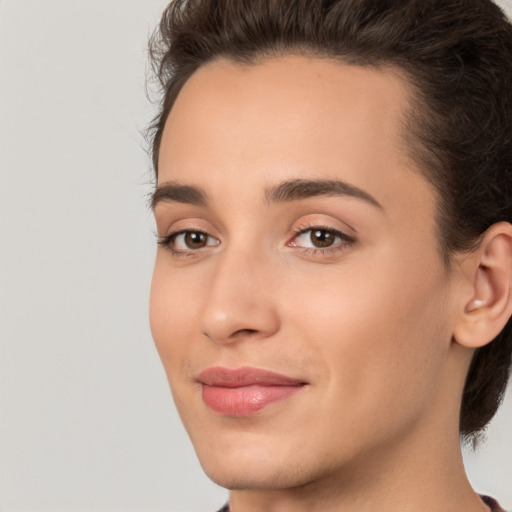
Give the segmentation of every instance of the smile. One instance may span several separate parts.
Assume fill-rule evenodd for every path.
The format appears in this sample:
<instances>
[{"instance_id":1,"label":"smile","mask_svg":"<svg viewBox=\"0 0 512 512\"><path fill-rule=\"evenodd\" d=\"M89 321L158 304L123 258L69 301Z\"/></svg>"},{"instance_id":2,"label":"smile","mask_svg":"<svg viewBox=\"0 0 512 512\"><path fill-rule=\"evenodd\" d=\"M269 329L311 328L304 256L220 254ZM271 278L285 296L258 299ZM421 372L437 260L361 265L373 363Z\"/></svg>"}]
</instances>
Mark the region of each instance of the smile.
<instances>
[{"instance_id":1,"label":"smile","mask_svg":"<svg viewBox=\"0 0 512 512\"><path fill-rule=\"evenodd\" d=\"M303 389L308 384L303 381L265 370L247 367L236 369L230 369L218 367L213 367L204 371L198 376L198 380L202 385L202 397L205 404L215 412L223 415L240 417L249 416L256 413L272 403L285 399Z\"/></svg>"}]
</instances>

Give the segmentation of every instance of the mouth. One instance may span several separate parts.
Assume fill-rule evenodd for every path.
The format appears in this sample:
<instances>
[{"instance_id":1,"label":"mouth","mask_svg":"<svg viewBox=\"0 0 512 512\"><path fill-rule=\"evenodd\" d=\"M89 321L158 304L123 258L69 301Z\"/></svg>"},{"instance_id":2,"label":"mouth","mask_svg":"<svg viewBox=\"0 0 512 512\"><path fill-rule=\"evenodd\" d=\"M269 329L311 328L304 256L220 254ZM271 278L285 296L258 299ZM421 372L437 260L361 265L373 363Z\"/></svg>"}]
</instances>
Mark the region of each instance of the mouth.
<instances>
[{"instance_id":1,"label":"mouth","mask_svg":"<svg viewBox=\"0 0 512 512\"><path fill-rule=\"evenodd\" d=\"M269 371L248 367L233 369L218 367L212 367L200 373L197 379L202 386L202 398L205 404L215 412L223 415L240 417L249 416L258 412L271 404L285 399L300 391L308 384L304 381Z\"/></svg>"}]
</instances>

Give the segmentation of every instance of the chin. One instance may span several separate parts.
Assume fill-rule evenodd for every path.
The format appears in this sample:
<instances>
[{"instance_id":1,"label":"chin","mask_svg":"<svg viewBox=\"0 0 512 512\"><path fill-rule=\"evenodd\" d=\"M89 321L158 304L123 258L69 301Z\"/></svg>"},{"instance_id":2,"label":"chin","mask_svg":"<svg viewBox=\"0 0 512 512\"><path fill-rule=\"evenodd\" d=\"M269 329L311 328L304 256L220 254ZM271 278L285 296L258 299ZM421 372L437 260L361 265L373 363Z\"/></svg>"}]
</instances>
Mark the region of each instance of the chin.
<instances>
[{"instance_id":1,"label":"chin","mask_svg":"<svg viewBox=\"0 0 512 512\"><path fill-rule=\"evenodd\" d=\"M217 484L229 490L280 490L303 486L314 481L320 477L323 469L322 464L308 463L308 458L303 446L292 449L283 450L283 446L265 446L262 442L256 444L228 448L210 445L196 449L203 470L210 479Z\"/></svg>"},{"instance_id":2,"label":"chin","mask_svg":"<svg viewBox=\"0 0 512 512\"><path fill-rule=\"evenodd\" d=\"M293 467L289 464L277 464L273 461L269 461L265 464L258 464L251 466L246 465L240 466L227 467L223 464L202 464L203 469L208 477L218 485L230 490L265 490L272 491L300 487L313 481L317 478L310 472L301 467Z\"/></svg>"}]
</instances>

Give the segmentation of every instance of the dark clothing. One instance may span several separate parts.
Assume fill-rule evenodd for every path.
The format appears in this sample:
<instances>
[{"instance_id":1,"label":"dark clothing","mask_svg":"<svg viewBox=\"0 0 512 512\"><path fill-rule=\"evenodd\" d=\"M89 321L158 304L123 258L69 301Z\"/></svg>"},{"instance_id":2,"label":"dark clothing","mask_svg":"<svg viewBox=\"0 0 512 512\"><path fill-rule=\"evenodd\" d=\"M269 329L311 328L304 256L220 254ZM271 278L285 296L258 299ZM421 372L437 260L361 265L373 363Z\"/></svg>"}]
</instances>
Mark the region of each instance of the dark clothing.
<instances>
[{"instance_id":1,"label":"dark clothing","mask_svg":"<svg viewBox=\"0 0 512 512\"><path fill-rule=\"evenodd\" d=\"M481 496L482 499L486 505L490 507L491 512L506 512L500 506L497 501L492 498L485 496ZM229 506L228 509L229 511Z\"/></svg>"},{"instance_id":2,"label":"dark clothing","mask_svg":"<svg viewBox=\"0 0 512 512\"><path fill-rule=\"evenodd\" d=\"M490 508L490 512L505 512L500 506L497 502L497 501L492 498L485 496L481 496L482 499L485 504ZM224 507L219 510L218 512L230 512L229 506L228 502Z\"/></svg>"}]
</instances>

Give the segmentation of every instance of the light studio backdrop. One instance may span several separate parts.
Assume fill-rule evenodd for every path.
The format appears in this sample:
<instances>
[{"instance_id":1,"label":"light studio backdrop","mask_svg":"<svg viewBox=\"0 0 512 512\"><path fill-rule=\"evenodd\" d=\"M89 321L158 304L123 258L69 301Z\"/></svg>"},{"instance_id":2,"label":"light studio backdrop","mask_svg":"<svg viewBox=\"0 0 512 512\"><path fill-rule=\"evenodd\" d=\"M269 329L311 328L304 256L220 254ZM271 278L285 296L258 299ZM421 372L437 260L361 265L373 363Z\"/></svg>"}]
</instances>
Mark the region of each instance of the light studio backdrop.
<instances>
[{"instance_id":1,"label":"light studio backdrop","mask_svg":"<svg viewBox=\"0 0 512 512\"><path fill-rule=\"evenodd\" d=\"M153 225L146 198L150 188L149 160L141 133L153 113L145 94L147 38L167 0L0 0L0 511L5 512L212 512L227 499L227 492L208 481L201 470L171 402L165 377L152 344L148 322L148 296L155 245ZM474 454L466 453L467 468L476 489L497 496L506 507L512 508L512 392L489 430L487 443ZM511 0L500 2L512 14Z\"/></svg>"}]
</instances>

